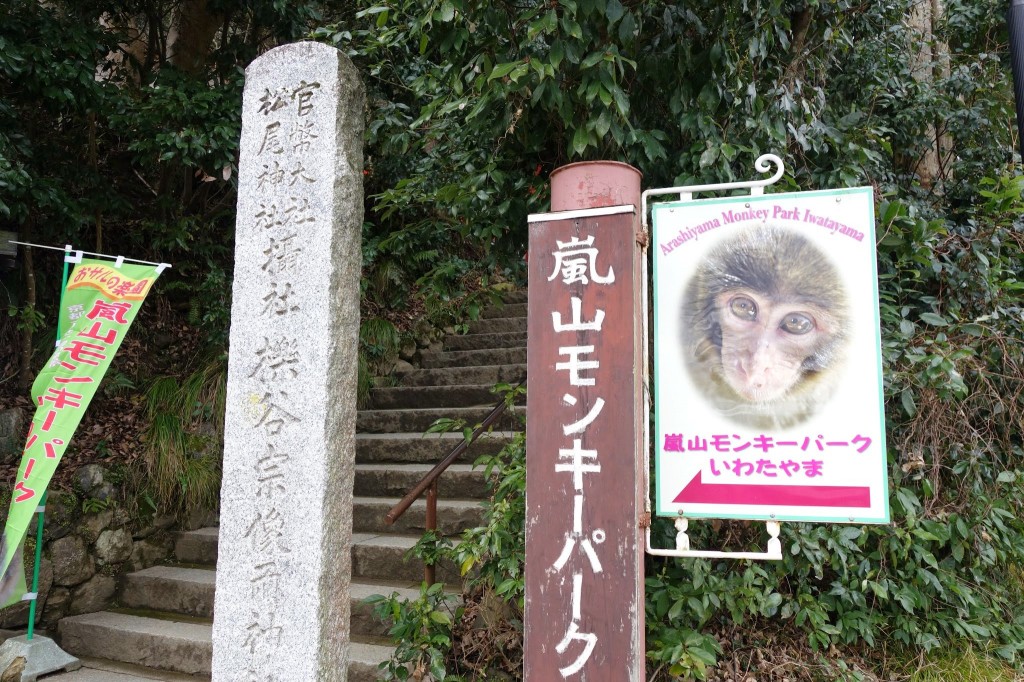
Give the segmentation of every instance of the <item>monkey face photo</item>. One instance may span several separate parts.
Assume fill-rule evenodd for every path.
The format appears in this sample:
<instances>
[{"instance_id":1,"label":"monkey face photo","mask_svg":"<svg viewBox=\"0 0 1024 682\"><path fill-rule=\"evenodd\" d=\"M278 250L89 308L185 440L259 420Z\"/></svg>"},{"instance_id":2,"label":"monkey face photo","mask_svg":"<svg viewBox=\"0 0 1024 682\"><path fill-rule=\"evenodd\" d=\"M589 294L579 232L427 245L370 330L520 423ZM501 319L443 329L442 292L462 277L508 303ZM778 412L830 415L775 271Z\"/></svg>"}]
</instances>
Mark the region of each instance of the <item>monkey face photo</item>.
<instances>
[{"instance_id":1,"label":"monkey face photo","mask_svg":"<svg viewBox=\"0 0 1024 682\"><path fill-rule=\"evenodd\" d=\"M838 271L824 253L797 232L774 226L761 226L745 230L717 244L702 262L687 285L683 301L681 342L686 366L697 387L722 414L739 424L760 428L787 427L803 422L827 401L836 387L848 337L848 304Z\"/></svg>"}]
</instances>

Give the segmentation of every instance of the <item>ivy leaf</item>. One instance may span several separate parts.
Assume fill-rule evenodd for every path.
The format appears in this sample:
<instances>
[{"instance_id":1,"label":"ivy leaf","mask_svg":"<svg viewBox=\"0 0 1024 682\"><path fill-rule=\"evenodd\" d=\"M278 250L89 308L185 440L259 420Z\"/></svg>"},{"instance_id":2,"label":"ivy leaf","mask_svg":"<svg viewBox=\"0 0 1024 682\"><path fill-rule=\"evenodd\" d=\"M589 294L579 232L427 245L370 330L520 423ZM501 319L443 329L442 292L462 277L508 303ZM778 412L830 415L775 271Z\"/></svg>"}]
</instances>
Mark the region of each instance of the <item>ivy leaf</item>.
<instances>
[{"instance_id":1,"label":"ivy leaf","mask_svg":"<svg viewBox=\"0 0 1024 682\"><path fill-rule=\"evenodd\" d=\"M618 112L624 117L628 116L630 108L629 100L625 93L617 85L613 90L613 94Z\"/></svg>"},{"instance_id":2,"label":"ivy leaf","mask_svg":"<svg viewBox=\"0 0 1024 682\"><path fill-rule=\"evenodd\" d=\"M586 149L589 143L589 137L585 128L582 126L576 129L573 139L573 151L577 154L582 154Z\"/></svg>"},{"instance_id":3,"label":"ivy leaf","mask_svg":"<svg viewBox=\"0 0 1024 682\"><path fill-rule=\"evenodd\" d=\"M887 588L883 585L877 582L869 580L867 584L871 591L882 600L888 600L889 596Z\"/></svg>"},{"instance_id":4,"label":"ivy leaf","mask_svg":"<svg viewBox=\"0 0 1024 682\"><path fill-rule=\"evenodd\" d=\"M914 397L912 392L909 388L903 390L901 393L901 401L905 411L909 417L914 417L917 413L917 409Z\"/></svg>"},{"instance_id":5,"label":"ivy leaf","mask_svg":"<svg viewBox=\"0 0 1024 682\"><path fill-rule=\"evenodd\" d=\"M618 33L620 41L627 42L633 39L636 28L636 22L632 14L633 13L627 13L619 25Z\"/></svg>"},{"instance_id":6,"label":"ivy leaf","mask_svg":"<svg viewBox=\"0 0 1024 682\"><path fill-rule=\"evenodd\" d=\"M719 155L719 148L713 145L707 148L702 154L699 161L699 166L702 168L706 168L712 165L717 159Z\"/></svg>"},{"instance_id":7,"label":"ivy leaf","mask_svg":"<svg viewBox=\"0 0 1024 682\"><path fill-rule=\"evenodd\" d=\"M622 18L625 12L624 8L619 0L609 0L606 6L605 15L607 18L610 26Z\"/></svg>"},{"instance_id":8,"label":"ivy leaf","mask_svg":"<svg viewBox=\"0 0 1024 682\"><path fill-rule=\"evenodd\" d=\"M604 54L602 51L595 51L587 56L580 65L581 69L587 69L592 67L604 58Z\"/></svg>"},{"instance_id":9,"label":"ivy leaf","mask_svg":"<svg viewBox=\"0 0 1024 682\"><path fill-rule=\"evenodd\" d=\"M561 22L563 31L572 37L578 40L583 40L583 33L580 24L564 15L561 20Z\"/></svg>"},{"instance_id":10,"label":"ivy leaf","mask_svg":"<svg viewBox=\"0 0 1024 682\"><path fill-rule=\"evenodd\" d=\"M519 62L510 62L496 65L488 78L488 82L495 79L504 77L522 64Z\"/></svg>"},{"instance_id":11,"label":"ivy leaf","mask_svg":"<svg viewBox=\"0 0 1024 682\"><path fill-rule=\"evenodd\" d=\"M549 52L549 59L552 66L557 69L564 56L564 47L562 41L555 41L551 46Z\"/></svg>"},{"instance_id":12,"label":"ivy leaf","mask_svg":"<svg viewBox=\"0 0 1024 682\"><path fill-rule=\"evenodd\" d=\"M526 63L520 63L513 69L509 75L509 79L516 84L522 76L526 75L529 71L530 65Z\"/></svg>"}]
</instances>

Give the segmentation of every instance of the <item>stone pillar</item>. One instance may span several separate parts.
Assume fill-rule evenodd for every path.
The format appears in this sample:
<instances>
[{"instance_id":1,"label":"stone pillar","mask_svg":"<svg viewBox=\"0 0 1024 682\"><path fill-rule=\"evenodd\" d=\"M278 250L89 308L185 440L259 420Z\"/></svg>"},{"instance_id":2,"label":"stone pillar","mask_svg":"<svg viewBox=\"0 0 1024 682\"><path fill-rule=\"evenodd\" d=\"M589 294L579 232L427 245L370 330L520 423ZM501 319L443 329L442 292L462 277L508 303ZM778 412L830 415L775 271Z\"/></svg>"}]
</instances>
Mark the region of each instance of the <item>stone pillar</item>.
<instances>
[{"instance_id":1,"label":"stone pillar","mask_svg":"<svg viewBox=\"0 0 1024 682\"><path fill-rule=\"evenodd\" d=\"M305 42L275 48L252 63L246 72L239 170L235 261L213 643L213 680L266 682L346 680L349 642L349 593L361 249L364 92L354 66L339 50L322 44Z\"/></svg>"}]
</instances>

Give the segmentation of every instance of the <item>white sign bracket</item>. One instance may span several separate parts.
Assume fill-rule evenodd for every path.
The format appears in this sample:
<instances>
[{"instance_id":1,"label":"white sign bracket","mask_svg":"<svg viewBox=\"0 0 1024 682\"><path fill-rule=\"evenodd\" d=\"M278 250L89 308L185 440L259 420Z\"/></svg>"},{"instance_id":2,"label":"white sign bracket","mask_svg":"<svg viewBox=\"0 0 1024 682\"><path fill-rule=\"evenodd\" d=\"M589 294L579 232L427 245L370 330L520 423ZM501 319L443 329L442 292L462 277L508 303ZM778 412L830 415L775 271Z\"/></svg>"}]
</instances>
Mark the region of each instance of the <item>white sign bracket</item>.
<instances>
[{"instance_id":1,"label":"white sign bracket","mask_svg":"<svg viewBox=\"0 0 1024 682\"><path fill-rule=\"evenodd\" d=\"M690 542L687 532L689 520L681 515L675 521L676 530L676 549L657 549L652 547L650 526L646 530L646 552L654 556L690 558L718 558L764 560L782 560L781 542L779 536L781 529L781 524L775 520L766 522L767 531L770 537L766 552L732 552L690 549Z\"/></svg>"},{"instance_id":2,"label":"white sign bracket","mask_svg":"<svg viewBox=\"0 0 1024 682\"><path fill-rule=\"evenodd\" d=\"M770 537L766 552L731 552L691 549L687 532L689 520L681 516L674 521L677 531L675 549L657 549L652 547L650 526L646 530L646 553L656 556L691 558L721 558L763 560L781 560L780 522L766 521L767 530ZM771 168L770 164L775 166L774 174L767 179L703 185L694 185L644 190L641 199L641 220L645 231L648 226L648 197L673 194L678 196L680 201L692 201L695 193L750 188L750 196L759 196L764 194L764 187L779 181L784 173L784 164L781 158L774 154L768 153L756 158L755 169L761 172L768 172ZM650 510L649 485L648 487L647 510ZM646 313L645 317L645 340L644 347L646 351ZM645 263L644 284L647 284L646 267ZM646 309L647 298L645 290L644 301ZM649 446L646 450L649 464Z\"/></svg>"},{"instance_id":3,"label":"white sign bracket","mask_svg":"<svg viewBox=\"0 0 1024 682\"><path fill-rule=\"evenodd\" d=\"M694 185L644 190L641 197L641 216L642 226L646 229L648 225L647 211L648 205L648 197L672 194L678 195L680 201L690 201L696 193L750 188L750 196L759 196L764 194L764 187L775 183L781 178L785 170L783 160L778 156L771 153L766 153L757 158L755 162L755 170L764 173L771 169L770 163L777 168L771 177L765 179L701 185Z\"/></svg>"}]
</instances>

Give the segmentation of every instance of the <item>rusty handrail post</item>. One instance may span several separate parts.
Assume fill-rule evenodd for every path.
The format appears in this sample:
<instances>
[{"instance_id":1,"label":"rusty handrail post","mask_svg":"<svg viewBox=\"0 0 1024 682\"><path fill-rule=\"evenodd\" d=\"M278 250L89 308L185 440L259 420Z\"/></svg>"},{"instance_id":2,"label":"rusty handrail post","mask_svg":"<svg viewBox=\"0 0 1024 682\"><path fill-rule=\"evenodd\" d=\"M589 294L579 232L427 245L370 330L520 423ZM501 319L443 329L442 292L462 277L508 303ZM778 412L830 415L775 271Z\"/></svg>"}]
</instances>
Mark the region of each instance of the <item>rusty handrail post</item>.
<instances>
[{"instance_id":1,"label":"rusty handrail post","mask_svg":"<svg viewBox=\"0 0 1024 682\"><path fill-rule=\"evenodd\" d=\"M385 516L385 523L392 526L422 494L426 493L426 514L425 523L426 531L437 531L437 515L438 481L440 476L478 437L491 428L506 411L508 404L504 399L499 401L483 421L473 432L469 438L465 439L427 473ZM429 586L435 583L435 567L432 563L424 561L424 579ZM525 385L526 381L525 376L513 390L516 390Z\"/></svg>"},{"instance_id":2,"label":"rusty handrail post","mask_svg":"<svg viewBox=\"0 0 1024 682\"><path fill-rule=\"evenodd\" d=\"M437 524L437 513L438 483L436 477L432 482L426 493L426 515L425 524L427 532L434 532L436 538ZM434 584L435 580L435 567L432 559L424 563L424 578L428 586Z\"/></svg>"}]
</instances>

